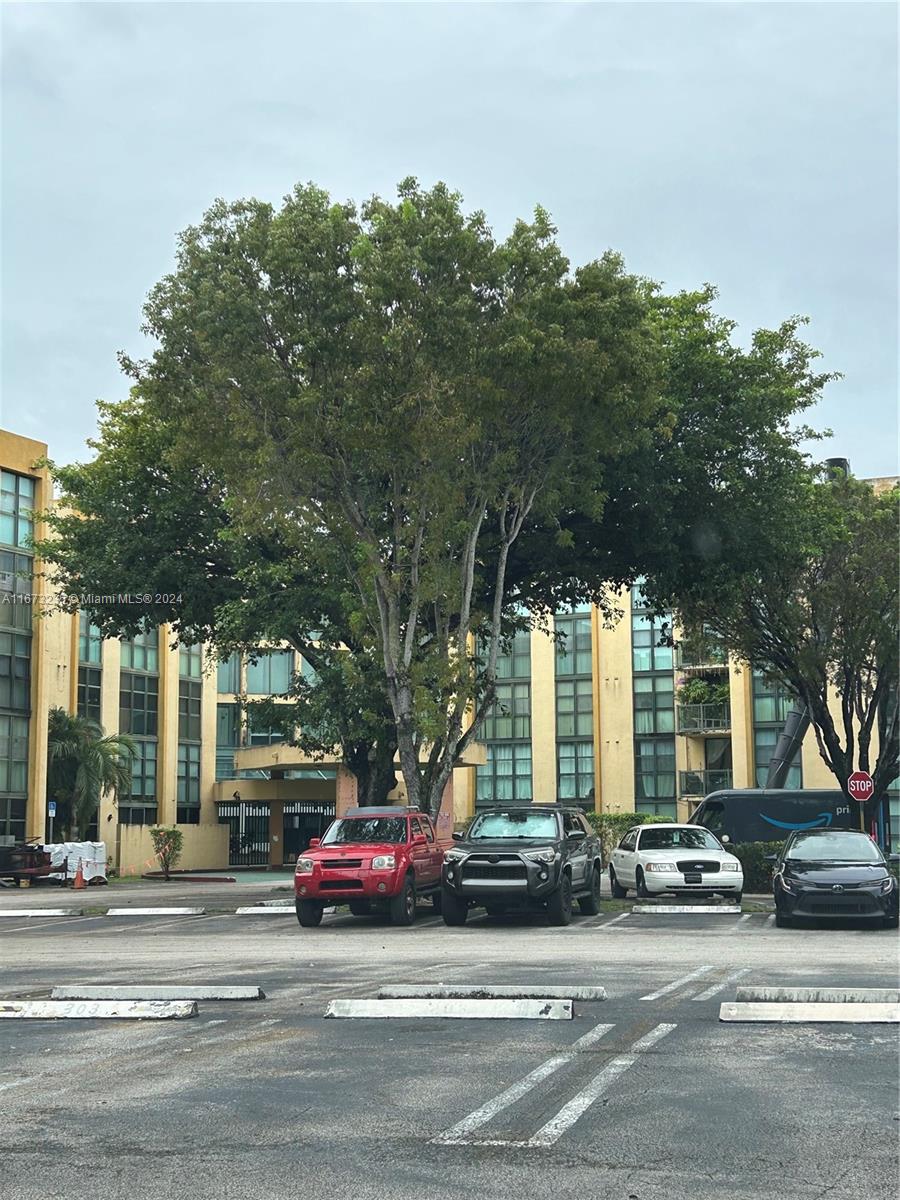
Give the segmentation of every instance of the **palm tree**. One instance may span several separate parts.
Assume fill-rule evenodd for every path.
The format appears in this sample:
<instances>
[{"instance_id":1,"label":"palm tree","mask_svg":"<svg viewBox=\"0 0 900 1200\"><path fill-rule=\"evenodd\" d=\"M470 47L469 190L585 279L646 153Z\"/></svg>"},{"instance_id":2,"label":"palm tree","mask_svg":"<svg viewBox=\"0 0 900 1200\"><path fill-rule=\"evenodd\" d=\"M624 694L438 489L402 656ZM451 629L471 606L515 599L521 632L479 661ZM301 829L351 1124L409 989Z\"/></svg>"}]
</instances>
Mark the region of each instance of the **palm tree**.
<instances>
[{"instance_id":1,"label":"palm tree","mask_svg":"<svg viewBox=\"0 0 900 1200\"><path fill-rule=\"evenodd\" d=\"M71 837L76 840L85 833L97 811L103 794L110 791L115 798L129 790L131 783L131 766L138 749L127 735L105 735L101 726L95 721L69 713L58 707L50 710L48 736L48 793L65 807Z\"/></svg>"}]
</instances>

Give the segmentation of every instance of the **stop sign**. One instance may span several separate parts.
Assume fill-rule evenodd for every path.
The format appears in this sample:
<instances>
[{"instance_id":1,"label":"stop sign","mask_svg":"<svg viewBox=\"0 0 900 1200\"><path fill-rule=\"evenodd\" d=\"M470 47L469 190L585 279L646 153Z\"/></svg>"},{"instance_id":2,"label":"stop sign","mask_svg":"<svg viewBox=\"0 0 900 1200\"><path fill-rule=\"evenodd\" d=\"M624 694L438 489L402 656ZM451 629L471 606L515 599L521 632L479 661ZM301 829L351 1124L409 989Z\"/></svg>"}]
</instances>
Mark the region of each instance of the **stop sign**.
<instances>
[{"instance_id":1,"label":"stop sign","mask_svg":"<svg viewBox=\"0 0 900 1200\"><path fill-rule=\"evenodd\" d=\"M858 802L863 803L870 799L873 794L873 782L869 772L857 771L850 775L848 782L848 791L851 797Z\"/></svg>"}]
</instances>

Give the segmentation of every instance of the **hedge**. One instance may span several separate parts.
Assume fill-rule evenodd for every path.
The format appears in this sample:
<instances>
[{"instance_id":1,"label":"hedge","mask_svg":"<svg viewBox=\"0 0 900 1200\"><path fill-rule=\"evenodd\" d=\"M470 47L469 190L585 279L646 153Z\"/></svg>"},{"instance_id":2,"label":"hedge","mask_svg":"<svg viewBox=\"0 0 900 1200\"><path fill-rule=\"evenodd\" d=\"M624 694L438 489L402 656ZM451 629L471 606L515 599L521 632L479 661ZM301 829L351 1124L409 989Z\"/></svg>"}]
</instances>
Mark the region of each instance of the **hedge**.
<instances>
[{"instance_id":1,"label":"hedge","mask_svg":"<svg viewBox=\"0 0 900 1200\"><path fill-rule=\"evenodd\" d=\"M771 884L773 863L765 861L766 856L780 853L784 841L760 842L730 843L725 848L737 857L742 865L744 877L744 889L745 893L770 895L772 890Z\"/></svg>"}]
</instances>

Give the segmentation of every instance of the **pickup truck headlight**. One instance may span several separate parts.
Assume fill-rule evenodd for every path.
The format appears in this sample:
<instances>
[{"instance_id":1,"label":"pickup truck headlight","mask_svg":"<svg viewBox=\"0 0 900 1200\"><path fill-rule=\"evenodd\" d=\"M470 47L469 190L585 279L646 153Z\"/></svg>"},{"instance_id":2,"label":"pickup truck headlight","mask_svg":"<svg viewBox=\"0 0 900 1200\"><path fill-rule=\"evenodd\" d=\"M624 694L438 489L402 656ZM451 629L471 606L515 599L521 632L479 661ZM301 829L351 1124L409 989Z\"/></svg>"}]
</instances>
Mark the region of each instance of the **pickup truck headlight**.
<instances>
[{"instance_id":1,"label":"pickup truck headlight","mask_svg":"<svg viewBox=\"0 0 900 1200\"><path fill-rule=\"evenodd\" d=\"M445 853L445 861L449 863L454 863L462 861L466 856L466 852L459 850L451 849Z\"/></svg>"},{"instance_id":2,"label":"pickup truck headlight","mask_svg":"<svg viewBox=\"0 0 900 1200\"><path fill-rule=\"evenodd\" d=\"M396 865L395 855L392 854L388 855L380 855L373 858L371 863L372 869L393 869Z\"/></svg>"},{"instance_id":3,"label":"pickup truck headlight","mask_svg":"<svg viewBox=\"0 0 900 1200\"><path fill-rule=\"evenodd\" d=\"M551 847L541 849L523 852L523 857L534 862L540 862L549 864L555 862L559 856L557 851Z\"/></svg>"},{"instance_id":4,"label":"pickup truck headlight","mask_svg":"<svg viewBox=\"0 0 900 1200\"><path fill-rule=\"evenodd\" d=\"M313 872L314 866L314 859L301 856L297 860L295 870L295 874L309 874Z\"/></svg>"},{"instance_id":5,"label":"pickup truck headlight","mask_svg":"<svg viewBox=\"0 0 900 1200\"><path fill-rule=\"evenodd\" d=\"M677 869L674 863L668 863L662 862L660 863L648 863L646 867L647 871L654 872L675 872Z\"/></svg>"},{"instance_id":6,"label":"pickup truck headlight","mask_svg":"<svg viewBox=\"0 0 900 1200\"><path fill-rule=\"evenodd\" d=\"M737 872L740 870L740 863L733 863L723 862L721 867L722 871Z\"/></svg>"}]
</instances>

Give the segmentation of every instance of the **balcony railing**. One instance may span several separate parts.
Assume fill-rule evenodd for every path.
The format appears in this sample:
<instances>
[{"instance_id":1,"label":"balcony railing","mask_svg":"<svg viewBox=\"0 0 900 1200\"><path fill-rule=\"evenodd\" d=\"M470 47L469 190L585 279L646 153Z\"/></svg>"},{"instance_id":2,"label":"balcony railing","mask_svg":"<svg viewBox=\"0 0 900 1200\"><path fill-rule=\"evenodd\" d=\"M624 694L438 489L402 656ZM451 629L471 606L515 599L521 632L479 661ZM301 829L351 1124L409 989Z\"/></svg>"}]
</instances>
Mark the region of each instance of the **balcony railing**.
<instances>
[{"instance_id":1,"label":"balcony railing","mask_svg":"<svg viewBox=\"0 0 900 1200\"><path fill-rule=\"evenodd\" d=\"M730 705L726 703L698 704L676 705L677 721L678 734L689 735L726 732L731 728L731 720Z\"/></svg>"},{"instance_id":2,"label":"balcony railing","mask_svg":"<svg viewBox=\"0 0 900 1200\"><path fill-rule=\"evenodd\" d=\"M710 770L686 771L679 771L679 785L680 795L684 797L703 797L715 791L732 787L733 773L731 769L712 769Z\"/></svg>"}]
</instances>

